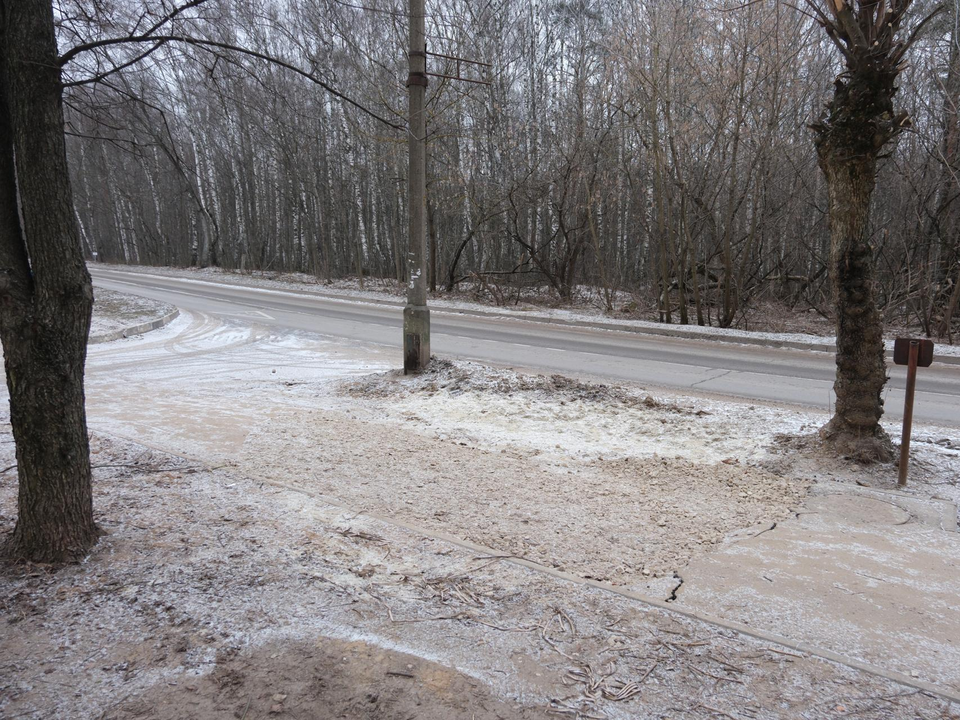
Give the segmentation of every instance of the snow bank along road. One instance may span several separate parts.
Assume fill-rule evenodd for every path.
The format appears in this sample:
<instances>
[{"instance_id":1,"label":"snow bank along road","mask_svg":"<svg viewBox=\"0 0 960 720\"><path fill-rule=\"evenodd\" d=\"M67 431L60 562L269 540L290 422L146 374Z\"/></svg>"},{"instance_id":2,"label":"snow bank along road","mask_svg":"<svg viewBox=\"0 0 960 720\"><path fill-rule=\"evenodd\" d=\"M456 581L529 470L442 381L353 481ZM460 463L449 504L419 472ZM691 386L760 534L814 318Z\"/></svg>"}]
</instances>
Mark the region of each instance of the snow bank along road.
<instances>
[{"instance_id":1,"label":"snow bank along road","mask_svg":"<svg viewBox=\"0 0 960 720\"><path fill-rule=\"evenodd\" d=\"M789 350L648 335L597 328L574 327L558 323L533 322L495 315L484 316L443 309L432 311L432 345L435 353L532 370L638 383L650 386L822 408L833 402L832 389L835 367L832 354L803 350ZM91 271L96 286L164 301L186 309L279 329L309 331L343 339L396 347L400 363L402 314L400 304L333 298L304 292L272 290L93 267ZM915 420L960 427L960 365L936 365L919 371ZM887 415L898 418L903 409L904 368L891 367L891 379L885 391Z\"/></svg>"}]
</instances>

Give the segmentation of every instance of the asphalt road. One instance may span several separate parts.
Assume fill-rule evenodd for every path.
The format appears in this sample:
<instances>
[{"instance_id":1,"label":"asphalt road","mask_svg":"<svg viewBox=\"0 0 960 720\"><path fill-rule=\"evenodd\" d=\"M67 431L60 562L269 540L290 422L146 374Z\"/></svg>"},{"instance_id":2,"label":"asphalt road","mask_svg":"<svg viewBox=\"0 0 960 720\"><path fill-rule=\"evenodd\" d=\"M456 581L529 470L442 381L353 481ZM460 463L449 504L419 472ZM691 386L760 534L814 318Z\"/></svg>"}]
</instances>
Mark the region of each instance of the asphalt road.
<instances>
[{"instance_id":1,"label":"asphalt road","mask_svg":"<svg viewBox=\"0 0 960 720\"><path fill-rule=\"evenodd\" d=\"M433 353L538 371L630 382L689 393L727 396L824 409L833 402L832 387L835 370L833 354L812 351L781 349L581 327L441 309L431 309ZM96 286L173 303L177 307L281 329L308 331L340 339L397 347L397 366L401 364L402 304L327 297L311 293L281 292L242 286L90 267ZM914 422L960 427L960 365L936 365L919 371ZM899 418L903 407L904 368L893 366L885 394L887 417Z\"/></svg>"}]
</instances>

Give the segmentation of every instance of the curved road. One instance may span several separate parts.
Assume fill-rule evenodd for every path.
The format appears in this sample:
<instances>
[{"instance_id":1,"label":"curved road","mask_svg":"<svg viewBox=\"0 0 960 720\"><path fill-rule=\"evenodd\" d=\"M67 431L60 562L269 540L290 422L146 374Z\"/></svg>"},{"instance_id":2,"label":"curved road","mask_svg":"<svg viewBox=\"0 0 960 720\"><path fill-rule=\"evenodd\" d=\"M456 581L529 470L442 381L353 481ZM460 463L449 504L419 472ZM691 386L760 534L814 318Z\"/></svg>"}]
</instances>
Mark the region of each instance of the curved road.
<instances>
[{"instance_id":1,"label":"curved road","mask_svg":"<svg viewBox=\"0 0 960 720\"><path fill-rule=\"evenodd\" d=\"M832 354L807 350L780 349L568 325L561 322L537 322L506 316L436 308L431 310L433 352L526 369L624 381L694 393L707 393L824 409L833 402L832 389L835 368ZM92 266L90 270L96 286L164 301L185 309L251 322L276 329L308 331L342 339L397 347L397 366L401 364L402 303L353 299L292 290L280 291ZM960 365L935 365L918 373L915 421L960 427ZM899 418L903 407L904 368L893 366L885 394L888 417Z\"/></svg>"}]
</instances>

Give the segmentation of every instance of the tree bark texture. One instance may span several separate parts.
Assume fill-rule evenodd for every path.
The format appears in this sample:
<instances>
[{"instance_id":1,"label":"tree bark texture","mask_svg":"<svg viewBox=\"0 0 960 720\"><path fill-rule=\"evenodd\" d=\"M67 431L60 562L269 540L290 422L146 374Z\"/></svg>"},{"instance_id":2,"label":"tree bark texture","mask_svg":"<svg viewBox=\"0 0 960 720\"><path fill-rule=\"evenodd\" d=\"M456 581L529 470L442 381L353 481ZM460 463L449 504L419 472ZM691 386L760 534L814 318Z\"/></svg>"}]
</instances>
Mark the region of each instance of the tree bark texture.
<instances>
[{"instance_id":1,"label":"tree bark texture","mask_svg":"<svg viewBox=\"0 0 960 720\"><path fill-rule=\"evenodd\" d=\"M39 562L63 562L82 558L100 535L94 520L89 446L85 415L83 376L93 299L92 285L83 259L66 158L61 83L50 0L0 0L0 328L19 476L18 521L2 552L8 557Z\"/></svg>"},{"instance_id":2,"label":"tree bark texture","mask_svg":"<svg viewBox=\"0 0 960 720\"><path fill-rule=\"evenodd\" d=\"M831 244L831 260L836 299L837 327L836 377L834 387L836 398L835 415L820 432L837 450L863 460L888 460L892 458L891 443L879 423L883 413L882 391L887 379L881 319L876 302L873 249L869 242L869 222L871 198L875 183L876 159L872 157L844 158L831 157L822 164L828 180Z\"/></svg>"},{"instance_id":3,"label":"tree bark texture","mask_svg":"<svg viewBox=\"0 0 960 720\"><path fill-rule=\"evenodd\" d=\"M882 333L883 325L876 303L874 255L869 236L871 200L876 182L878 156L907 122L906 114L894 116L893 101L899 61L895 58L894 29L873 44L851 40L845 55L847 71L835 80L834 93L821 120L812 126L820 166L828 184L831 250L830 263L837 311L837 371L835 383L836 409L832 420L820 430L822 438L837 451L863 461L890 461L893 455L891 442L879 424L883 411L882 391L887 379Z\"/></svg>"}]
</instances>

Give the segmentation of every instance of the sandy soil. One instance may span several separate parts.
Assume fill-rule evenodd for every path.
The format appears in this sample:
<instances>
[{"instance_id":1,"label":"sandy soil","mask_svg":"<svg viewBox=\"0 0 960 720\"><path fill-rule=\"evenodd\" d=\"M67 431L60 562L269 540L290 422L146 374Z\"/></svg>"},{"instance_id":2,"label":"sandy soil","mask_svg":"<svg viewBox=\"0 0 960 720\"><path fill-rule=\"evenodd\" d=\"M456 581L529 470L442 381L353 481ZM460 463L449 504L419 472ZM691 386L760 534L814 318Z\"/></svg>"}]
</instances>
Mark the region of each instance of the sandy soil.
<instances>
[{"instance_id":1,"label":"sandy soil","mask_svg":"<svg viewBox=\"0 0 960 720\"><path fill-rule=\"evenodd\" d=\"M682 434L705 415L623 388L585 384L558 377L528 377L471 364L437 362L429 373L411 380L393 372L344 385L342 391L381 420L351 425L353 442L367 445L360 458L377 451L392 468L376 486L352 483L348 478L323 490L365 508L378 499L377 510L588 577L635 586L657 577L670 577L693 556L721 543L730 532L785 519L805 494L807 484L742 464L723 443L689 443L685 449L664 441L659 448L672 456L614 447L610 441L649 443L657 435ZM310 421L290 424L289 441L328 449L332 466L349 469L356 447L338 448L333 435L343 430L344 424ZM249 464L269 473L270 444L255 435L248 440ZM435 426L417 413L431 410L439 415ZM384 503L382 497L386 489L398 502ZM386 423L404 425L384 432Z\"/></svg>"},{"instance_id":2,"label":"sandy soil","mask_svg":"<svg viewBox=\"0 0 960 720\"><path fill-rule=\"evenodd\" d=\"M0 716L12 718L413 718L723 718L950 718L958 716L941 701L886 681L584 586L566 582L377 521L353 516L304 494L203 467L129 443L94 438L98 515L107 534L86 562L54 572L35 566L6 568L0 586ZM14 489L7 482L0 488L1 530L10 528Z\"/></svg>"}]
</instances>

